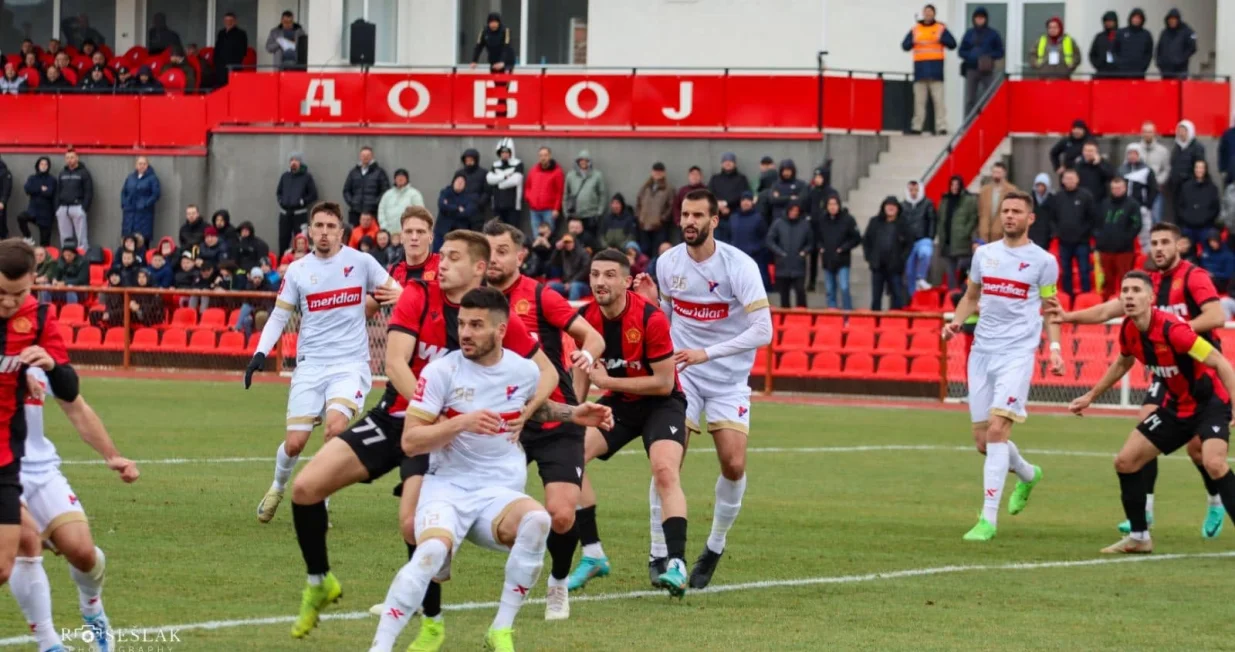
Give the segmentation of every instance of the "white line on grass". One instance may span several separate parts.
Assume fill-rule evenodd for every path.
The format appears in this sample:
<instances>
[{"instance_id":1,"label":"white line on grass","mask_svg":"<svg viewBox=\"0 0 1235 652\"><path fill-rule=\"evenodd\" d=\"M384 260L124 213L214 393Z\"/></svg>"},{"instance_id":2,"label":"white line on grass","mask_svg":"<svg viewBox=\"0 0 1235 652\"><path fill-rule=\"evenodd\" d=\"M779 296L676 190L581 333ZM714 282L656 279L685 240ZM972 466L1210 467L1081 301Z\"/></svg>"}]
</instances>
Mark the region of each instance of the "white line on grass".
<instances>
[{"instance_id":1,"label":"white line on grass","mask_svg":"<svg viewBox=\"0 0 1235 652\"><path fill-rule=\"evenodd\" d=\"M853 575L762 581L713 586L703 590L690 592L707 594L834 584L850 584L969 572L1036 570L1196 559L1235 558L1235 551L1228 552L1175 554L1148 556L1106 557L1081 560L945 566ZM135 628L119 628L127 634L157 635L196 630L213 630L293 623L297 618L293 616L276 616L260 618L209 621L194 623ZM641 598L664 597L665 591L643 590L617 593L585 594L572 597L572 602L599 602ZM468 611L494 609L498 606L498 602L469 602L442 606L445 611ZM367 611L323 614L322 620L353 620L373 618ZM35 642L31 636L17 636L0 639L0 646L14 646ZM527 600L528 604L544 604L544 598Z\"/></svg>"}]
</instances>

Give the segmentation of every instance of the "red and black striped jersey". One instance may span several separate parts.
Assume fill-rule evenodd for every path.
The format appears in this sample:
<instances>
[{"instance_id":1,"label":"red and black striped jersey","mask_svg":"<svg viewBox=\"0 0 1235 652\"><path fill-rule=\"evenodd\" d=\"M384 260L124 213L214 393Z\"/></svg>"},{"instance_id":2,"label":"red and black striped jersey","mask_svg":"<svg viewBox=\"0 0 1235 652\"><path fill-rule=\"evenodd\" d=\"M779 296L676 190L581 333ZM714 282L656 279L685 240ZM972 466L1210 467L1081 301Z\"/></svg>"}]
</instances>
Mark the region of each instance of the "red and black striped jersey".
<instances>
[{"instance_id":1,"label":"red and black striped jersey","mask_svg":"<svg viewBox=\"0 0 1235 652\"><path fill-rule=\"evenodd\" d=\"M418 379L429 362L459 348L458 337L458 314L459 306L448 301L439 284L422 281L414 281L406 286L393 311L388 324L388 331L400 331L416 338L416 346L410 362L411 371ZM520 320L511 319L501 346L526 358L532 358L540 347ZM402 417L408 404L407 398L399 394L392 383L388 383L380 406L393 416Z\"/></svg>"},{"instance_id":2,"label":"red and black striped jersey","mask_svg":"<svg viewBox=\"0 0 1235 652\"><path fill-rule=\"evenodd\" d=\"M1215 370L1202 362L1214 349L1211 344L1198 336L1183 320L1163 310L1153 309L1148 330L1140 333L1131 317L1124 318L1120 333L1120 355L1136 358L1162 383L1165 390L1164 408L1183 418L1192 417L1201 405L1215 397L1227 404L1230 399Z\"/></svg>"},{"instance_id":3,"label":"red and black striped jersey","mask_svg":"<svg viewBox=\"0 0 1235 652\"><path fill-rule=\"evenodd\" d=\"M24 371L26 367L21 362L19 357L22 351L31 346L41 346L59 366L69 364L68 352L57 322L48 305L39 303L33 296L29 296L11 319L1 320L3 326L0 331L3 342L1 347L3 355L0 359L0 468L20 460L24 453L26 430L24 405L27 388Z\"/></svg>"},{"instance_id":4,"label":"red and black striped jersey","mask_svg":"<svg viewBox=\"0 0 1235 652\"><path fill-rule=\"evenodd\" d=\"M563 296L529 277L521 275L504 293L509 301L512 317L523 322L527 329L539 343L559 373L559 383L550 400L573 405L578 404L573 387L570 361L566 359L563 344L563 335L579 315ZM529 423L524 430L532 435L541 430L542 423ZM544 424L548 428L553 428L556 424Z\"/></svg>"},{"instance_id":5,"label":"red and black striped jersey","mask_svg":"<svg viewBox=\"0 0 1235 652\"><path fill-rule=\"evenodd\" d=\"M1200 317L1202 307L1210 302L1219 300L1219 295L1208 273L1204 270L1185 260L1180 260L1176 266L1166 271L1155 271L1150 274L1154 284L1155 306L1161 310L1171 313L1187 321ZM1201 336L1215 345L1219 343L1216 331L1211 331Z\"/></svg>"},{"instance_id":6,"label":"red and black striped jersey","mask_svg":"<svg viewBox=\"0 0 1235 652\"><path fill-rule=\"evenodd\" d=\"M418 265L409 265L405 259L390 267L389 273L400 285L405 287L414 281L437 282L438 264L441 256L437 253L431 253L424 262Z\"/></svg>"},{"instance_id":7,"label":"red and black striped jersey","mask_svg":"<svg viewBox=\"0 0 1235 652\"><path fill-rule=\"evenodd\" d=\"M605 365L609 375L615 377L644 377L653 375L652 364L666 359L675 354L671 338L669 321L659 307L651 303L635 292L626 291L626 307L616 319L606 319L597 303L590 303L579 309L579 313L604 337L605 349L600 362ZM610 391L606 395L613 395L623 401L635 401L651 397ZM684 397L675 371L673 395Z\"/></svg>"}]
</instances>

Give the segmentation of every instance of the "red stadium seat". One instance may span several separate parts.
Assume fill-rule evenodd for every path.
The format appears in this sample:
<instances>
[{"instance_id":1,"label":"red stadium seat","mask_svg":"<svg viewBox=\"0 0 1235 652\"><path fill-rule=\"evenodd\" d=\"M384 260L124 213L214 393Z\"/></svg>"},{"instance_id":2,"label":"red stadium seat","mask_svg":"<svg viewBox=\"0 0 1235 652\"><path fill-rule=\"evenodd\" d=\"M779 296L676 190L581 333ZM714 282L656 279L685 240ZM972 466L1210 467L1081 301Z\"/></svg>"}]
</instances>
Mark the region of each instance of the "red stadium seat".
<instances>
[{"instance_id":1,"label":"red stadium seat","mask_svg":"<svg viewBox=\"0 0 1235 652\"><path fill-rule=\"evenodd\" d=\"M1071 311L1073 308L1073 303L1072 296L1064 292L1060 292L1056 295L1062 309L1066 311Z\"/></svg>"},{"instance_id":2,"label":"red stadium seat","mask_svg":"<svg viewBox=\"0 0 1235 652\"><path fill-rule=\"evenodd\" d=\"M33 68L22 68L17 74L25 78L26 82L27 88L38 88L41 78L39 72Z\"/></svg>"},{"instance_id":3,"label":"red stadium seat","mask_svg":"<svg viewBox=\"0 0 1235 652\"><path fill-rule=\"evenodd\" d=\"M926 356L918 356L913 359L910 365L908 377L913 380L932 381L937 381L940 377L940 367L938 357Z\"/></svg>"},{"instance_id":4,"label":"red stadium seat","mask_svg":"<svg viewBox=\"0 0 1235 652\"><path fill-rule=\"evenodd\" d=\"M114 52L110 46L105 43L100 43L98 46L99 51L103 52L105 56L109 61L115 58Z\"/></svg>"},{"instance_id":5,"label":"red stadium seat","mask_svg":"<svg viewBox=\"0 0 1235 652\"><path fill-rule=\"evenodd\" d=\"M783 330L779 331L779 338L778 349L782 351L806 351L810 346L810 340L811 332L808 327L796 326L798 327L787 327Z\"/></svg>"},{"instance_id":6,"label":"red stadium seat","mask_svg":"<svg viewBox=\"0 0 1235 652\"><path fill-rule=\"evenodd\" d=\"M212 47L206 47L199 50L199 57L208 64L212 64L214 56L214 51Z\"/></svg>"},{"instance_id":7,"label":"red stadium seat","mask_svg":"<svg viewBox=\"0 0 1235 652\"><path fill-rule=\"evenodd\" d=\"M102 265L106 268L110 268L115 261L115 254L111 249L107 248L102 249L103 260Z\"/></svg>"},{"instance_id":8,"label":"red stadium seat","mask_svg":"<svg viewBox=\"0 0 1235 652\"><path fill-rule=\"evenodd\" d=\"M934 290L919 290L914 293L908 308L910 310L924 312L936 312L940 310L941 306L941 301L940 294Z\"/></svg>"},{"instance_id":9,"label":"red stadium seat","mask_svg":"<svg viewBox=\"0 0 1235 652\"><path fill-rule=\"evenodd\" d=\"M285 333L281 339L281 355L286 358L295 358L297 351L297 344L298 338L296 333Z\"/></svg>"},{"instance_id":10,"label":"red stadium seat","mask_svg":"<svg viewBox=\"0 0 1235 652\"><path fill-rule=\"evenodd\" d=\"M913 334L909 349L916 355L932 353L938 353L939 349L940 334L937 332L918 331Z\"/></svg>"},{"instance_id":11,"label":"red stadium seat","mask_svg":"<svg viewBox=\"0 0 1235 652\"><path fill-rule=\"evenodd\" d=\"M89 285L92 287L101 287L105 285L106 267L102 265L91 265L89 268Z\"/></svg>"},{"instance_id":12,"label":"red stadium seat","mask_svg":"<svg viewBox=\"0 0 1235 652\"><path fill-rule=\"evenodd\" d=\"M53 260L59 260L59 248L49 245L44 248L49 258Z\"/></svg>"},{"instance_id":13,"label":"red stadium seat","mask_svg":"<svg viewBox=\"0 0 1235 652\"><path fill-rule=\"evenodd\" d=\"M244 59L242 61L243 66L255 66L257 63L257 56L256 52L254 48L251 47L247 49Z\"/></svg>"},{"instance_id":14,"label":"red stadium seat","mask_svg":"<svg viewBox=\"0 0 1235 652\"><path fill-rule=\"evenodd\" d=\"M794 350L779 354L779 360L774 372L778 375L797 376L805 376L809 369L807 354L803 351Z\"/></svg>"},{"instance_id":15,"label":"red stadium seat","mask_svg":"<svg viewBox=\"0 0 1235 652\"><path fill-rule=\"evenodd\" d=\"M874 328L870 329L854 330L851 328L847 336L845 344L845 351L848 353L873 351L875 347L875 335Z\"/></svg>"},{"instance_id":16,"label":"red stadium seat","mask_svg":"<svg viewBox=\"0 0 1235 652\"><path fill-rule=\"evenodd\" d=\"M168 352L178 352L188 350L187 339L187 333L184 328L173 327L166 330L163 335L160 345L160 350Z\"/></svg>"},{"instance_id":17,"label":"red stadium seat","mask_svg":"<svg viewBox=\"0 0 1235 652\"><path fill-rule=\"evenodd\" d=\"M201 328L210 328L216 330L223 330L226 325L226 312L223 308L213 307L205 309L202 313L200 322L198 326Z\"/></svg>"},{"instance_id":18,"label":"red stadium seat","mask_svg":"<svg viewBox=\"0 0 1235 652\"><path fill-rule=\"evenodd\" d=\"M1105 334L1089 333L1077 333L1074 339L1075 347L1074 357L1078 360L1108 361L1111 338Z\"/></svg>"},{"instance_id":19,"label":"red stadium seat","mask_svg":"<svg viewBox=\"0 0 1235 652\"><path fill-rule=\"evenodd\" d=\"M123 58L129 60L133 64L143 61L148 57L148 51L144 46L136 45L131 47L124 53Z\"/></svg>"},{"instance_id":20,"label":"red stadium seat","mask_svg":"<svg viewBox=\"0 0 1235 652\"><path fill-rule=\"evenodd\" d=\"M77 71L79 75L83 75L94 66L91 58L83 55L79 55L72 58L70 65Z\"/></svg>"},{"instance_id":21,"label":"red stadium seat","mask_svg":"<svg viewBox=\"0 0 1235 652\"><path fill-rule=\"evenodd\" d=\"M242 312L239 308L231 311L228 316L226 328L231 329L237 326ZM568 337L564 339L563 344L565 345L568 339L573 345L573 341Z\"/></svg>"},{"instance_id":22,"label":"red stadium seat","mask_svg":"<svg viewBox=\"0 0 1235 652\"><path fill-rule=\"evenodd\" d=\"M813 342L809 350L814 351L843 351L843 331L838 328L826 327L822 327L817 325L814 331L814 337Z\"/></svg>"},{"instance_id":23,"label":"red stadium seat","mask_svg":"<svg viewBox=\"0 0 1235 652\"><path fill-rule=\"evenodd\" d=\"M58 320L63 324L71 326L78 326L86 324L85 308L82 304L76 303L68 303L61 308Z\"/></svg>"},{"instance_id":24,"label":"red stadium seat","mask_svg":"<svg viewBox=\"0 0 1235 652\"><path fill-rule=\"evenodd\" d=\"M900 330L905 331L910 330L911 320L907 318L895 317L885 317L880 319L879 324L879 330L884 331Z\"/></svg>"},{"instance_id":25,"label":"red stadium seat","mask_svg":"<svg viewBox=\"0 0 1235 652\"><path fill-rule=\"evenodd\" d=\"M756 350L756 356L752 367L751 374L760 376L764 375L767 367L768 353L768 347L761 347Z\"/></svg>"},{"instance_id":26,"label":"red stadium seat","mask_svg":"<svg viewBox=\"0 0 1235 652\"><path fill-rule=\"evenodd\" d=\"M196 327L198 314L194 308L186 307L176 308L173 314L171 323L176 326L187 328Z\"/></svg>"},{"instance_id":27,"label":"red stadium seat","mask_svg":"<svg viewBox=\"0 0 1235 652\"><path fill-rule=\"evenodd\" d=\"M813 321L813 316L808 314L784 314L782 322L783 326L787 329L804 329L809 332Z\"/></svg>"},{"instance_id":28,"label":"red stadium seat","mask_svg":"<svg viewBox=\"0 0 1235 652\"><path fill-rule=\"evenodd\" d=\"M205 352L210 352L214 351L216 347L215 334L213 331L205 330L194 331L190 339L188 348L190 351Z\"/></svg>"},{"instance_id":29,"label":"red stadium seat","mask_svg":"<svg viewBox=\"0 0 1235 652\"><path fill-rule=\"evenodd\" d=\"M1077 294L1073 301L1072 310L1077 311L1085 309L1102 303L1102 299L1099 294L1092 292Z\"/></svg>"},{"instance_id":30,"label":"red stadium seat","mask_svg":"<svg viewBox=\"0 0 1235 652\"><path fill-rule=\"evenodd\" d=\"M73 86L76 87L79 81L82 77L78 70L70 65L70 66L63 68L61 71L63 78Z\"/></svg>"},{"instance_id":31,"label":"red stadium seat","mask_svg":"<svg viewBox=\"0 0 1235 652\"><path fill-rule=\"evenodd\" d=\"M103 340L101 349L109 351L118 351L124 348L126 333L124 327L114 327L108 329Z\"/></svg>"},{"instance_id":32,"label":"red stadium seat","mask_svg":"<svg viewBox=\"0 0 1235 652\"><path fill-rule=\"evenodd\" d=\"M908 336L906 332L901 330L885 330L880 334L877 348L876 350L882 353L902 353L908 349Z\"/></svg>"},{"instance_id":33,"label":"red stadium seat","mask_svg":"<svg viewBox=\"0 0 1235 652\"><path fill-rule=\"evenodd\" d=\"M246 351L246 345L245 336L242 332L232 331L226 331L221 336L218 343L218 351L237 354L244 354Z\"/></svg>"},{"instance_id":34,"label":"red stadium seat","mask_svg":"<svg viewBox=\"0 0 1235 652\"><path fill-rule=\"evenodd\" d=\"M863 330L874 331L876 327L876 318L868 316L855 316L849 318L846 327L847 331Z\"/></svg>"},{"instance_id":35,"label":"red stadium seat","mask_svg":"<svg viewBox=\"0 0 1235 652\"><path fill-rule=\"evenodd\" d=\"M183 72L175 68L171 68L164 71L158 75L158 79L167 91L185 91L187 87L187 79Z\"/></svg>"},{"instance_id":36,"label":"red stadium seat","mask_svg":"<svg viewBox=\"0 0 1235 652\"><path fill-rule=\"evenodd\" d=\"M862 377L863 376L872 376L874 373L874 361L871 355L865 353L849 354L845 362L844 371L846 376Z\"/></svg>"},{"instance_id":37,"label":"red stadium seat","mask_svg":"<svg viewBox=\"0 0 1235 652\"><path fill-rule=\"evenodd\" d=\"M1080 368L1077 380L1083 385L1092 386L1097 384L1103 377L1108 368L1108 364L1098 361L1087 361L1079 363ZM1069 378L1068 367L1065 363L1065 378Z\"/></svg>"},{"instance_id":38,"label":"red stadium seat","mask_svg":"<svg viewBox=\"0 0 1235 652\"><path fill-rule=\"evenodd\" d=\"M61 336L66 345L71 345L74 339L74 332L72 327L62 321L56 323Z\"/></svg>"},{"instance_id":39,"label":"red stadium seat","mask_svg":"<svg viewBox=\"0 0 1235 652\"><path fill-rule=\"evenodd\" d=\"M75 46L71 45L66 45L61 49L72 58L79 56L79 50Z\"/></svg>"},{"instance_id":40,"label":"red stadium seat","mask_svg":"<svg viewBox=\"0 0 1235 652\"><path fill-rule=\"evenodd\" d=\"M72 346L74 349L91 350L96 350L101 348L102 338L102 334L99 328L92 326L88 326L79 330Z\"/></svg>"},{"instance_id":41,"label":"red stadium seat","mask_svg":"<svg viewBox=\"0 0 1235 652\"><path fill-rule=\"evenodd\" d=\"M4 57L4 65L12 64L15 69L21 65L22 61L22 56L18 54L11 54Z\"/></svg>"},{"instance_id":42,"label":"red stadium seat","mask_svg":"<svg viewBox=\"0 0 1235 652\"><path fill-rule=\"evenodd\" d=\"M817 316L814 325L817 332L822 329L827 329L841 331L845 328L844 317L837 314L829 314L827 315L821 315Z\"/></svg>"},{"instance_id":43,"label":"red stadium seat","mask_svg":"<svg viewBox=\"0 0 1235 652\"><path fill-rule=\"evenodd\" d=\"M159 346L158 330L151 328L139 328L134 332L130 347L133 351L146 352L157 350Z\"/></svg>"},{"instance_id":44,"label":"red stadium seat","mask_svg":"<svg viewBox=\"0 0 1235 652\"><path fill-rule=\"evenodd\" d=\"M880 358L876 375L881 377L888 378L902 379L908 375L908 362L903 355L885 355Z\"/></svg>"}]
</instances>

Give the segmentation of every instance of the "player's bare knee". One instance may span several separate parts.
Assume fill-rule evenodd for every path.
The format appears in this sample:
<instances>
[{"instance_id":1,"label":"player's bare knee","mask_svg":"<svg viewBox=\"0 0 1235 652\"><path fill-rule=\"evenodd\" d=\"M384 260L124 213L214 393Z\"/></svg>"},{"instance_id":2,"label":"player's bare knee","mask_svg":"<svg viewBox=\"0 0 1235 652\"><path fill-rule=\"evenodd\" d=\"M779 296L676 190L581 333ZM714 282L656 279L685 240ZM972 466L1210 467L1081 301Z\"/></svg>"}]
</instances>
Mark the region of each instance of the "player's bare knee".
<instances>
[{"instance_id":1,"label":"player's bare knee","mask_svg":"<svg viewBox=\"0 0 1235 652\"><path fill-rule=\"evenodd\" d=\"M738 481L745 475L746 461L745 454L744 453L729 455L721 458L720 463L721 474L727 479L731 481Z\"/></svg>"},{"instance_id":2,"label":"player's bare knee","mask_svg":"<svg viewBox=\"0 0 1235 652\"><path fill-rule=\"evenodd\" d=\"M554 532L561 534L565 534L574 526L575 518L575 509L573 506L569 508L558 506L550 506L551 527Z\"/></svg>"},{"instance_id":3,"label":"player's bare knee","mask_svg":"<svg viewBox=\"0 0 1235 652\"><path fill-rule=\"evenodd\" d=\"M88 572L93 569L97 561L95 553L95 547L92 541L75 541L67 542L65 546L56 546L60 553L66 560L71 565L78 570L84 572Z\"/></svg>"},{"instance_id":4,"label":"player's bare knee","mask_svg":"<svg viewBox=\"0 0 1235 652\"><path fill-rule=\"evenodd\" d=\"M1203 465L1210 478L1216 480L1225 476L1231 470L1223 454L1211 454L1204 456Z\"/></svg>"},{"instance_id":5,"label":"player's bare knee","mask_svg":"<svg viewBox=\"0 0 1235 652\"><path fill-rule=\"evenodd\" d=\"M1114 466L1117 473L1124 474L1128 474L1135 473L1140 470L1141 465L1133 458L1129 456L1117 455L1114 461Z\"/></svg>"},{"instance_id":6,"label":"player's bare knee","mask_svg":"<svg viewBox=\"0 0 1235 652\"><path fill-rule=\"evenodd\" d=\"M312 505L324 501L327 496L323 494L312 474L303 474L294 478L292 482L292 500L294 504L303 505Z\"/></svg>"},{"instance_id":7,"label":"player's bare knee","mask_svg":"<svg viewBox=\"0 0 1235 652\"><path fill-rule=\"evenodd\" d=\"M38 532L29 528L23 528L18 548L18 556L25 557L38 557L41 553L42 545L42 541Z\"/></svg>"},{"instance_id":8,"label":"player's bare knee","mask_svg":"<svg viewBox=\"0 0 1235 652\"><path fill-rule=\"evenodd\" d=\"M284 443L284 451L287 456L292 457L297 457L302 453L307 443L309 433L304 431L288 431Z\"/></svg>"},{"instance_id":9,"label":"player's bare knee","mask_svg":"<svg viewBox=\"0 0 1235 652\"><path fill-rule=\"evenodd\" d=\"M333 438L341 434L347 430L350 419L348 415L336 410L328 410L324 430L325 437L329 439Z\"/></svg>"},{"instance_id":10,"label":"player's bare knee","mask_svg":"<svg viewBox=\"0 0 1235 652\"><path fill-rule=\"evenodd\" d=\"M415 529L415 519L414 514L409 517L401 519L400 528L401 534L405 542L415 545L417 541Z\"/></svg>"},{"instance_id":11,"label":"player's bare knee","mask_svg":"<svg viewBox=\"0 0 1235 652\"><path fill-rule=\"evenodd\" d=\"M662 459L656 459L651 464L651 472L657 488L659 492L671 490L679 486L680 482L679 468L676 462Z\"/></svg>"}]
</instances>

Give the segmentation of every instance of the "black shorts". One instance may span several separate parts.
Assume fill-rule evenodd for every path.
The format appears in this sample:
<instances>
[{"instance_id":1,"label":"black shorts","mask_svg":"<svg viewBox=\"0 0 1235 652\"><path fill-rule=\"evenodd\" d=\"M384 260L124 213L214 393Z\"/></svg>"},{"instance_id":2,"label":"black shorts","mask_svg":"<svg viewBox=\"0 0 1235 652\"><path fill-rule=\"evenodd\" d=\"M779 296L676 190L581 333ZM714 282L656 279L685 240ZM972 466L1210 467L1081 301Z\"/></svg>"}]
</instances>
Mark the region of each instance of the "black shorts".
<instances>
[{"instance_id":1,"label":"black shorts","mask_svg":"<svg viewBox=\"0 0 1235 652\"><path fill-rule=\"evenodd\" d=\"M404 420L390 415L382 408L374 408L338 437L349 445L368 472L367 484L375 480L401 465L406 456L403 451L401 443Z\"/></svg>"},{"instance_id":2,"label":"black shorts","mask_svg":"<svg viewBox=\"0 0 1235 652\"><path fill-rule=\"evenodd\" d=\"M563 423L552 429L535 432L534 437L521 442L529 465L535 460L543 485L558 482L570 483L581 486L585 456L584 447L584 429L580 426L569 423ZM531 434L525 429L524 434Z\"/></svg>"},{"instance_id":3,"label":"black shorts","mask_svg":"<svg viewBox=\"0 0 1235 652\"><path fill-rule=\"evenodd\" d=\"M22 488L20 483L19 462L14 462L0 468L0 525L21 525L21 499Z\"/></svg>"},{"instance_id":4,"label":"black shorts","mask_svg":"<svg viewBox=\"0 0 1235 652\"><path fill-rule=\"evenodd\" d=\"M598 459L607 460L633 439L642 437L646 454L655 441L666 440L674 441L686 446L686 403L683 398L675 396L646 398L635 401L623 401L606 396L598 402L613 409L614 427L610 432L600 431L606 442L609 450Z\"/></svg>"},{"instance_id":5,"label":"black shorts","mask_svg":"<svg viewBox=\"0 0 1235 652\"><path fill-rule=\"evenodd\" d=\"M1181 418L1172 411L1160 407L1138 424L1137 429L1157 448L1166 456L1188 443L1195 436L1199 436L1201 440L1218 439L1229 442L1229 423L1231 419L1231 405L1216 399L1211 399L1199 407L1193 416Z\"/></svg>"},{"instance_id":6,"label":"black shorts","mask_svg":"<svg viewBox=\"0 0 1235 652\"><path fill-rule=\"evenodd\" d=\"M1162 407L1165 397L1165 385L1155 376L1151 376L1150 383L1145 395L1142 405L1150 405Z\"/></svg>"}]
</instances>

